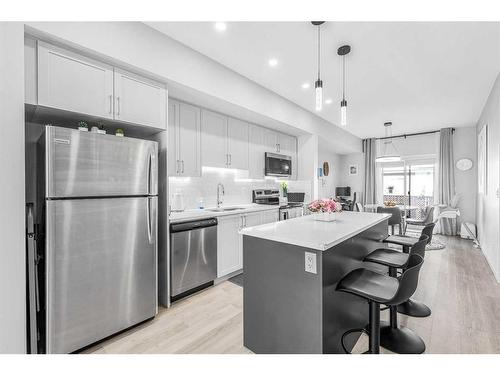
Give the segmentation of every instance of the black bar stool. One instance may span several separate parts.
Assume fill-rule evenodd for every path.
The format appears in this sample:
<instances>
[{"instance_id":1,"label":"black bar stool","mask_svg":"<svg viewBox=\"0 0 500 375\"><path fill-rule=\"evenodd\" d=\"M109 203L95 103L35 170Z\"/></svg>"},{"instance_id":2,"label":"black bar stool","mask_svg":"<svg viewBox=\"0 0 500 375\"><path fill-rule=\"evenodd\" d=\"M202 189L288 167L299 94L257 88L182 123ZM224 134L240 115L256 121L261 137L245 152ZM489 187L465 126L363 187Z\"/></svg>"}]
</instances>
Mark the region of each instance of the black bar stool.
<instances>
[{"instance_id":1,"label":"black bar stool","mask_svg":"<svg viewBox=\"0 0 500 375\"><path fill-rule=\"evenodd\" d=\"M389 235L383 242L399 245L403 247L403 252L408 253L411 246L418 242L418 238L414 237L405 236L399 235ZM432 239L432 234L434 229L435 223L426 224L422 230L421 235L426 235L429 237L428 242L429 244Z\"/></svg>"},{"instance_id":2,"label":"black bar stool","mask_svg":"<svg viewBox=\"0 0 500 375\"><path fill-rule=\"evenodd\" d=\"M394 352L402 354L419 354L425 352L425 345L421 338L411 330L405 327L398 327L397 315L398 311L398 306L389 306L390 312L390 322L381 322L380 329L380 342L381 346ZM403 270L407 267L410 256L417 255L424 259L425 253L425 249L428 239L427 235L421 235L419 241L411 247L409 254L403 253L396 250L385 248L375 250L366 257L364 261L380 264L389 267L389 275L393 277L397 277L397 269Z\"/></svg>"},{"instance_id":3,"label":"black bar stool","mask_svg":"<svg viewBox=\"0 0 500 375\"><path fill-rule=\"evenodd\" d=\"M423 303L410 299L398 307L398 312L402 314L414 317L427 317L431 315L431 310L428 306ZM420 240L414 237L402 236L389 236L384 242L395 244L403 246L403 252L408 253L410 248L416 244ZM428 236L427 244L431 243L435 223L429 223L422 229L421 236L424 235Z\"/></svg>"},{"instance_id":4,"label":"black bar stool","mask_svg":"<svg viewBox=\"0 0 500 375\"><path fill-rule=\"evenodd\" d=\"M407 263L407 267L403 272L401 276L397 278L378 273L364 268L356 269L347 274L338 284L337 290L355 295L365 299L369 304L369 323L367 328L349 330L342 335L341 342L343 348L348 353L344 343L345 336L354 332L366 332L369 336L369 349L367 353L374 354L380 354L380 304L391 306L397 305L408 299L415 292L418 282L419 271L423 262L423 258L415 254L411 254Z\"/></svg>"}]
</instances>

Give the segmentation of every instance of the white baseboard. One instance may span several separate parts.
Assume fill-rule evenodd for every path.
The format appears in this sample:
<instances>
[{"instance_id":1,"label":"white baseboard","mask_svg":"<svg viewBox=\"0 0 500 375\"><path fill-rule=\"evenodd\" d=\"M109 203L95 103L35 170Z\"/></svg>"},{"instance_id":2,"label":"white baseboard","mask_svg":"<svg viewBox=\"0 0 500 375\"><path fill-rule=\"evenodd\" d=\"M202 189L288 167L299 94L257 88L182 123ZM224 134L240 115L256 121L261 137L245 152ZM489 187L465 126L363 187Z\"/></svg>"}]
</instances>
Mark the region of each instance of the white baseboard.
<instances>
[{"instance_id":1,"label":"white baseboard","mask_svg":"<svg viewBox=\"0 0 500 375\"><path fill-rule=\"evenodd\" d=\"M489 258L487 254L488 253L485 253L482 247L480 247L481 251L487 262L498 284L499 283L500 285L500 276L497 272L495 268Z\"/></svg>"}]
</instances>

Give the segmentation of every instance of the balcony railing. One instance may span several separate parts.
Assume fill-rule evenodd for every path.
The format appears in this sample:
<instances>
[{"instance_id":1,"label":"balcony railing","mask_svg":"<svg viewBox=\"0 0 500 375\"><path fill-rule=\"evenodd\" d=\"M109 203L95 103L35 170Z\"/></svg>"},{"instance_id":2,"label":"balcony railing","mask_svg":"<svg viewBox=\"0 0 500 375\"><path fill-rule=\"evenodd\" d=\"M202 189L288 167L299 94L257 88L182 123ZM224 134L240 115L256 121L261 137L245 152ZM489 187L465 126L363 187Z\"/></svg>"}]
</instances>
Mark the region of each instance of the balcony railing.
<instances>
[{"instance_id":1,"label":"balcony railing","mask_svg":"<svg viewBox=\"0 0 500 375\"><path fill-rule=\"evenodd\" d=\"M411 196L410 200L408 196L403 195L389 194L384 194L383 198L384 202L388 201L395 202L402 205L405 204L411 206L416 206L420 208L418 209L409 211L406 217L409 217L417 219L421 219L425 208L426 207L434 204L434 198L431 196Z\"/></svg>"}]
</instances>

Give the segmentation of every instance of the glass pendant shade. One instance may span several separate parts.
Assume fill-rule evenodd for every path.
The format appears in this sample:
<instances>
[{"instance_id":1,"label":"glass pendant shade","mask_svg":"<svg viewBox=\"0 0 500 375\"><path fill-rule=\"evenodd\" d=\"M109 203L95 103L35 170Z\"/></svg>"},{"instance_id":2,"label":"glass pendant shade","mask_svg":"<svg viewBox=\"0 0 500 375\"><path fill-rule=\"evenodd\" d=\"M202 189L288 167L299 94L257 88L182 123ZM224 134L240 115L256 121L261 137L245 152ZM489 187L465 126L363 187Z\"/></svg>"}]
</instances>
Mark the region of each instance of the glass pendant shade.
<instances>
[{"instance_id":1,"label":"glass pendant shade","mask_svg":"<svg viewBox=\"0 0 500 375\"><path fill-rule=\"evenodd\" d=\"M317 111L321 111L322 110L323 100L323 94L322 81L318 79L315 83L315 103L316 103L315 107Z\"/></svg>"},{"instance_id":2,"label":"glass pendant shade","mask_svg":"<svg viewBox=\"0 0 500 375\"><path fill-rule=\"evenodd\" d=\"M341 126L346 126L347 124L347 102L344 100L342 100L341 105Z\"/></svg>"}]
</instances>

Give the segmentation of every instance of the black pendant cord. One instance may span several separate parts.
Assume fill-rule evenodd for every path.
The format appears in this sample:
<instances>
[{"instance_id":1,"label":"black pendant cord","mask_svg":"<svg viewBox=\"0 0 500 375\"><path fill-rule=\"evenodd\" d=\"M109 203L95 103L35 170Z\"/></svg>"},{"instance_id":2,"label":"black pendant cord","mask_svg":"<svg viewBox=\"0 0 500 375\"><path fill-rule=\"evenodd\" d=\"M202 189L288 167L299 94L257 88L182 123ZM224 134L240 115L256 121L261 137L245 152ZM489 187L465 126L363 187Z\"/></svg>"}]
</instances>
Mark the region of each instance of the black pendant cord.
<instances>
[{"instance_id":1,"label":"black pendant cord","mask_svg":"<svg viewBox=\"0 0 500 375\"><path fill-rule=\"evenodd\" d=\"M318 80L320 80L320 60L321 62L320 53L320 29L321 25L318 25Z\"/></svg>"},{"instance_id":2,"label":"black pendant cord","mask_svg":"<svg viewBox=\"0 0 500 375\"><path fill-rule=\"evenodd\" d=\"M343 57L343 103L345 100L345 80L346 76L345 71L345 54Z\"/></svg>"}]
</instances>

